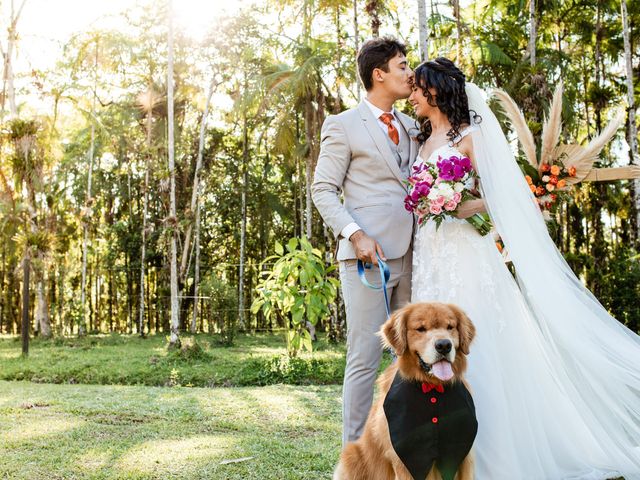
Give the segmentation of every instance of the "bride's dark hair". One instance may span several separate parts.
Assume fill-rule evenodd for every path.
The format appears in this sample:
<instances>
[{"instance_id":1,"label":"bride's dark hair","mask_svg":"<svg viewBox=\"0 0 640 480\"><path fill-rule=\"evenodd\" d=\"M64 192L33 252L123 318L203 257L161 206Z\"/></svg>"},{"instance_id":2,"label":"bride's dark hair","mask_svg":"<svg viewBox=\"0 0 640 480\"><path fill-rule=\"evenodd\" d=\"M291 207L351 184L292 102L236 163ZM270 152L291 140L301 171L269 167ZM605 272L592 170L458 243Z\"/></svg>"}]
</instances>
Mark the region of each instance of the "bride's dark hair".
<instances>
[{"instance_id":1,"label":"bride's dark hair","mask_svg":"<svg viewBox=\"0 0 640 480\"><path fill-rule=\"evenodd\" d=\"M415 70L414 83L422 89L424 95L431 106L439 108L447 117L452 127L447 134L450 142L459 136L461 126L470 124L470 113L468 105L468 100L465 90L465 75L450 59L439 57L434 60L421 63ZM420 133L417 137L420 143L426 141L432 133L432 125L427 117L420 121ZM429 88L433 88L437 91L435 97L429 92Z\"/></svg>"}]
</instances>

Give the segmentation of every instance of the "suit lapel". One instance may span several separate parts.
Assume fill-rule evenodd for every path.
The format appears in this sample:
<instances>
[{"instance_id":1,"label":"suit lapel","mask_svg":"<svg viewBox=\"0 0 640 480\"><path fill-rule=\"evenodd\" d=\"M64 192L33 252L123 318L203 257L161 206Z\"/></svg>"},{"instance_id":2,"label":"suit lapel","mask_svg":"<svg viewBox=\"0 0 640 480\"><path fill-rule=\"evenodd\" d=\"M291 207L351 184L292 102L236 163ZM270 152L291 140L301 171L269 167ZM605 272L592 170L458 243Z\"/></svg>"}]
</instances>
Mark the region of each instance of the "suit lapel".
<instances>
[{"instance_id":1,"label":"suit lapel","mask_svg":"<svg viewBox=\"0 0 640 480\"><path fill-rule=\"evenodd\" d=\"M358 107L361 118L366 128L377 147L381 155L393 173L401 183L405 180L396 160L396 157L392 151L387 139L385 138L384 133L377 123L377 121L370 109L363 101Z\"/></svg>"},{"instance_id":2,"label":"suit lapel","mask_svg":"<svg viewBox=\"0 0 640 480\"><path fill-rule=\"evenodd\" d=\"M418 148L419 148L417 140L415 138L415 132L412 138L411 133L420 128L416 121L412 118L402 113L398 112L397 116L408 134L410 139L410 148L409 165L410 168L415 161L418 153Z\"/></svg>"}]
</instances>

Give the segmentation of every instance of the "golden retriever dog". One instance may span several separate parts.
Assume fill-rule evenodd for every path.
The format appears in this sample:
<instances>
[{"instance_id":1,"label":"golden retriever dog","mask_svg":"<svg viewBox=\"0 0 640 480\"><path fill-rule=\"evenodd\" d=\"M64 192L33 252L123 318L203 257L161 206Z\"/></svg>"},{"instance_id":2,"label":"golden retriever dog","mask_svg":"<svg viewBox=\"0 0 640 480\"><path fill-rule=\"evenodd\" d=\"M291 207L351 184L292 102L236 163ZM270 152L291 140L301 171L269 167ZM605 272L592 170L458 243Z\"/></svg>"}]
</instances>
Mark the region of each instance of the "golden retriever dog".
<instances>
[{"instance_id":1,"label":"golden retriever dog","mask_svg":"<svg viewBox=\"0 0 640 480\"><path fill-rule=\"evenodd\" d=\"M384 345L394 350L398 358L378 378L379 396L370 411L362 437L344 447L333 480L473 480L473 461L470 450L477 431L475 409L463 375L466 369L469 347L475 335L475 327L463 311L454 305L438 303L415 303L398 310L385 322L380 331Z\"/></svg>"}]
</instances>

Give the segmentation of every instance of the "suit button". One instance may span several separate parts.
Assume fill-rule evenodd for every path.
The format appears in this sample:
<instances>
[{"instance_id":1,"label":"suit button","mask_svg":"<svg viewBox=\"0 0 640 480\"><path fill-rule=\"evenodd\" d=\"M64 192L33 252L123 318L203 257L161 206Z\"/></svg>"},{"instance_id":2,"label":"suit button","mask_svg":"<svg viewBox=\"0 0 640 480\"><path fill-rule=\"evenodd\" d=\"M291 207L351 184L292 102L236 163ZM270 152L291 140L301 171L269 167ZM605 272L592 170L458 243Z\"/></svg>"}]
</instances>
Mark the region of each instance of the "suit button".
<instances>
[{"instance_id":1,"label":"suit button","mask_svg":"<svg viewBox=\"0 0 640 480\"><path fill-rule=\"evenodd\" d=\"M437 398L435 397L431 397L430 401L431 401L432 404L435 404L437 402Z\"/></svg>"},{"instance_id":2,"label":"suit button","mask_svg":"<svg viewBox=\"0 0 640 480\"><path fill-rule=\"evenodd\" d=\"M432 419L432 423L436 424L437 422L438 424L438 419L437 417L433 417Z\"/></svg>"}]
</instances>

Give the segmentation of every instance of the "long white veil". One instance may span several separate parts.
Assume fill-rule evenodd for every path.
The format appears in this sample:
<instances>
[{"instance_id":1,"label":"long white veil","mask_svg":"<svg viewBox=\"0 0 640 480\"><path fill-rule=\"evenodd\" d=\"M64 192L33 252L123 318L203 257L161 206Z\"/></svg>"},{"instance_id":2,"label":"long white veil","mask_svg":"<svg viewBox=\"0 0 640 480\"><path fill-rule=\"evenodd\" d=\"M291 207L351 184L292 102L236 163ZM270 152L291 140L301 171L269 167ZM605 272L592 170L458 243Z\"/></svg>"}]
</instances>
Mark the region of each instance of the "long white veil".
<instances>
[{"instance_id":1,"label":"long white veil","mask_svg":"<svg viewBox=\"0 0 640 480\"><path fill-rule=\"evenodd\" d=\"M476 163L482 186L482 192L490 215L507 249L518 274L518 283L553 358L553 364L563 385L557 386L567 391L582 418L589 416L591 425L597 425L597 435L605 452L611 452L627 479L640 477L640 337L617 321L582 284L569 267L551 239L539 208L519 169L510 146L496 118L484 99L482 91L475 85L468 83L466 89L470 109L476 112L482 119L472 137Z\"/></svg>"}]
</instances>

